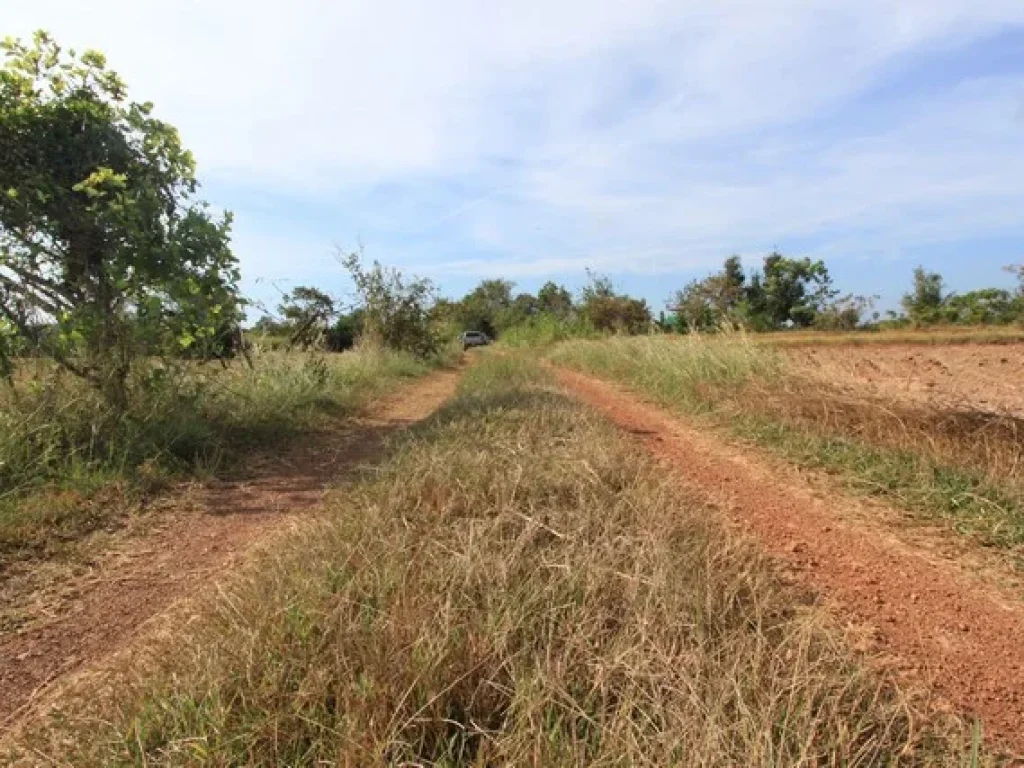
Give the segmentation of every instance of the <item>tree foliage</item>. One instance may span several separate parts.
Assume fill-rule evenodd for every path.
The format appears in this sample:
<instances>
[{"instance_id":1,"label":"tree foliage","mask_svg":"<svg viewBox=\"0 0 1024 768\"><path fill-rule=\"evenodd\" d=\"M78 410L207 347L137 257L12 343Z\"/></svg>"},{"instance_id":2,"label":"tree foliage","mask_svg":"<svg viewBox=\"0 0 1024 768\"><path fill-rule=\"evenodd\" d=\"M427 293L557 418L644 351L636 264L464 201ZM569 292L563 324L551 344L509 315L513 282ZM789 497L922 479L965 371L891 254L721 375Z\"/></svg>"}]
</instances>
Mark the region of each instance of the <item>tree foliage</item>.
<instances>
[{"instance_id":1,"label":"tree foliage","mask_svg":"<svg viewBox=\"0 0 1024 768\"><path fill-rule=\"evenodd\" d=\"M587 322L597 331L630 334L637 334L647 332L652 324L651 312L645 300L635 298L617 292L609 277L588 271L589 282L581 291L580 311Z\"/></svg>"},{"instance_id":2,"label":"tree foliage","mask_svg":"<svg viewBox=\"0 0 1024 768\"><path fill-rule=\"evenodd\" d=\"M930 272L921 267L914 269L912 289L902 297L901 304L910 323L919 326L942 324L973 325L1003 325L1019 321L1024 317L1024 281L1016 292L999 288L986 288L959 294L946 291L943 277L938 272ZM1018 268L1008 267L1009 271L1024 276L1024 271L1017 272Z\"/></svg>"},{"instance_id":3,"label":"tree foliage","mask_svg":"<svg viewBox=\"0 0 1024 768\"><path fill-rule=\"evenodd\" d=\"M573 298L571 294L566 288L551 281L547 281L537 293L537 312L544 313L560 319L565 319L571 316L574 310Z\"/></svg>"},{"instance_id":4,"label":"tree foliage","mask_svg":"<svg viewBox=\"0 0 1024 768\"><path fill-rule=\"evenodd\" d=\"M214 344L227 325L238 320L237 263L229 248L230 214L216 220L195 197L197 186L193 159L171 125L152 117L152 104L129 101L125 85L97 52L65 52L42 31L29 44L10 39L2 44L7 59L0 73L0 312L8 326L64 367L98 386L117 406L125 406L127 379L134 363L149 356L174 353Z\"/></svg>"},{"instance_id":5,"label":"tree foliage","mask_svg":"<svg viewBox=\"0 0 1024 768\"><path fill-rule=\"evenodd\" d=\"M786 327L807 327L813 325L819 316L826 311L836 296L825 263L807 258L788 258L779 253L772 253L765 257L761 271L755 271L747 278L739 256L730 256L725 262L721 271L701 280L693 281L669 298L669 305L685 329L700 331L713 330L727 324L742 324L757 330L773 330Z\"/></svg>"},{"instance_id":6,"label":"tree foliage","mask_svg":"<svg viewBox=\"0 0 1024 768\"><path fill-rule=\"evenodd\" d=\"M335 300L327 293L315 287L299 286L285 295L278 309L288 328L290 336L290 345L298 344L306 348L324 344L329 327L338 313Z\"/></svg>"},{"instance_id":7,"label":"tree foliage","mask_svg":"<svg viewBox=\"0 0 1024 768\"><path fill-rule=\"evenodd\" d=\"M431 308L435 301L435 290L432 282L423 278L406 276L398 269L386 267L375 261L370 267L364 267L360 251L341 256L341 263L348 272L355 286L361 311L361 340L365 343L409 352L422 356L427 356L437 351L440 341L434 331L431 319Z\"/></svg>"},{"instance_id":8,"label":"tree foliage","mask_svg":"<svg viewBox=\"0 0 1024 768\"><path fill-rule=\"evenodd\" d=\"M944 281L941 275L935 272L929 272L920 266L914 269L912 290L901 298L901 304L909 319L916 324L928 324L941 322L946 297Z\"/></svg>"}]
</instances>

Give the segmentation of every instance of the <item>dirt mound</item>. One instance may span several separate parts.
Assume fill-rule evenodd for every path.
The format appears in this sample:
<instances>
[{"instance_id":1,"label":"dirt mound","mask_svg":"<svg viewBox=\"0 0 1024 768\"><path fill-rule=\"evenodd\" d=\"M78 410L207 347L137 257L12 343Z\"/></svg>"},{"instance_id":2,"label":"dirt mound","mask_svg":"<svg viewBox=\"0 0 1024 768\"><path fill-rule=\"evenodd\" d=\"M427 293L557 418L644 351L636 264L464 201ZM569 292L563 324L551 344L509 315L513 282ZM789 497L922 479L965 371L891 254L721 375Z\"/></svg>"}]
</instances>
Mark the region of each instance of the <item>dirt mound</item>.
<instances>
[{"instance_id":1,"label":"dirt mound","mask_svg":"<svg viewBox=\"0 0 1024 768\"><path fill-rule=\"evenodd\" d=\"M370 409L366 416L315 435L283 454L267 453L253 459L246 479L212 484L174 510L167 513L163 527L108 555L97 571L64 586L65 599L54 616L45 616L45 609L21 631L0 637L0 729L8 728L63 676L108 657L127 645L146 623L209 582L255 543L283 531L319 506L325 489L378 453L386 436L429 415L453 393L457 379L455 372L443 372L409 385Z\"/></svg>"},{"instance_id":2,"label":"dirt mound","mask_svg":"<svg viewBox=\"0 0 1024 768\"><path fill-rule=\"evenodd\" d=\"M559 370L558 379L580 398L605 413L615 424L633 435L677 474L683 484L715 502L732 520L758 538L767 552L790 566L796 577L832 602L836 610L870 645L891 657L902 670L927 683L960 711L981 718L986 734L1024 753L1024 604L972 582L951 563L914 548L871 521L870 510L857 514L843 513L855 501L821 498L810 485L790 477L779 478L751 451L736 449L618 388L579 373Z\"/></svg>"}]
</instances>

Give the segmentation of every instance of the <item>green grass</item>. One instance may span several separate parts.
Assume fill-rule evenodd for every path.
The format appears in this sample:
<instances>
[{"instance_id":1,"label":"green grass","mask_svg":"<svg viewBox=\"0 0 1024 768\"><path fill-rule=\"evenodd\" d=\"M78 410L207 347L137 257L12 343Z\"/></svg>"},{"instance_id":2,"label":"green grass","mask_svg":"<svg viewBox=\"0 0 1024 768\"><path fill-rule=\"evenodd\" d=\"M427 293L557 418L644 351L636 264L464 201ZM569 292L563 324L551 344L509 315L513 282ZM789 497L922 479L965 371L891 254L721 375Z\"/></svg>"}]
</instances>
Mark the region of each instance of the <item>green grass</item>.
<instances>
[{"instance_id":1,"label":"green grass","mask_svg":"<svg viewBox=\"0 0 1024 768\"><path fill-rule=\"evenodd\" d=\"M383 466L334 498L321 522L280 542L197 606L194 617L132 660L100 688L87 681L18 745L22 753L76 765L346 765L845 766L966 764L971 747L971 728L954 718L927 712L854 657L821 611L778 583L756 550L730 536L700 504L684 497L665 475L602 419L547 387L544 373L519 357L486 354L468 372L456 400L393 444Z\"/></svg>"},{"instance_id":2,"label":"green grass","mask_svg":"<svg viewBox=\"0 0 1024 768\"><path fill-rule=\"evenodd\" d=\"M925 520L943 519L951 529L982 544L1006 550L1020 564L1024 555L1024 486L1018 467L1024 433L1014 421L975 414L953 414L867 399L860 400L795 375L779 352L742 335L720 337L642 338L566 342L550 352L555 362L625 383L665 405L705 417L708 423L750 440L804 466L827 469L855 491L875 495Z\"/></svg>"},{"instance_id":3,"label":"green grass","mask_svg":"<svg viewBox=\"0 0 1024 768\"><path fill-rule=\"evenodd\" d=\"M421 375L442 361L422 361L404 354L364 350L335 355L269 353L258 357L252 370L235 360L226 368L215 363L193 366L185 371L136 381L130 413L118 420L91 389L41 363L21 372L15 388L0 389L0 574L15 561L57 557L87 534L114 524L143 498L161 490L175 478L207 475L240 464L251 450L273 444L285 448L288 440L323 425L326 419L350 414L403 379Z\"/></svg>"}]
</instances>

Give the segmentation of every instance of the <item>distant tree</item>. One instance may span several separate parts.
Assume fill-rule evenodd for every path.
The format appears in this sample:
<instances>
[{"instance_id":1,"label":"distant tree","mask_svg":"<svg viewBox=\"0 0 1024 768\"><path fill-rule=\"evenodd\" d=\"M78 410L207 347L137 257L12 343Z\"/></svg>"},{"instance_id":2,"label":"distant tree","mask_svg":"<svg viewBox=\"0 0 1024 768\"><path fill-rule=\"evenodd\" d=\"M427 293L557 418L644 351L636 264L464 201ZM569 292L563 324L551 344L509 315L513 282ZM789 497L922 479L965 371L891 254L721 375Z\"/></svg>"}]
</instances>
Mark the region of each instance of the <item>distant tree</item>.
<instances>
[{"instance_id":1,"label":"distant tree","mask_svg":"<svg viewBox=\"0 0 1024 768\"><path fill-rule=\"evenodd\" d=\"M336 302L332 297L323 291L314 287L298 286L284 297L279 309L280 314L285 318L291 338L289 344L306 347L324 345L327 331L337 314Z\"/></svg>"},{"instance_id":2,"label":"distant tree","mask_svg":"<svg viewBox=\"0 0 1024 768\"><path fill-rule=\"evenodd\" d=\"M514 300L512 293L515 286L513 282L502 279L485 279L460 301L457 316L463 330L477 330L496 337L503 328L509 327L515 320Z\"/></svg>"},{"instance_id":3,"label":"distant tree","mask_svg":"<svg viewBox=\"0 0 1024 768\"><path fill-rule=\"evenodd\" d=\"M516 295L506 316L503 320L504 327L509 327L517 325L535 315L539 310L539 303L537 298L531 294L523 292Z\"/></svg>"},{"instance_id":4,"label":"distant tree","mask_svg":"<svg viewBox=\"0 0 1024 768\"><path fill-rule=\"evenodd\" d=\"M264 314L252 325L251 332L255 334L266 335L283 335L288 333L288 328L287 324L270 314Z\"/></svg>"},{"instance_id":5,"label":"distant tree","mask_svg":"<svg viewBox=\"0 0 1024 768\"><path fill-rule=\"evenodd\" d=\"M152 117L152 104L128 101L126 86L97 52L66 52L44 32L38 32L30 44L10 39L1 45L7 60L0 72L0 311L7 333L14 331L64 368L92 383L120 411L127 406L129 372L153 357L218 345L224 328L241 320L237 262L229 249L230 214L217 221L194 196L197 189L192 155L183 148L175 128Z\"/></svg>"},{"instance_id":6,"label":"distant tree","mask_svg":"<svg viewBox=\"0 0 1024 768\"><path fill-rule=\"evenodd\" d=\"M901 300L901 305L913 324L924 325L942 322L946 317L943 310L946 302L945 286L942 276L936 272L929 272L919 265L913 272L913 286L911 291L903 296Z\"/></svg>"},{"instance_id":7,"label":"distant tree","mask_svg":"<svg viewBox=\"0 0 1024 768\"><path fill-rule=\"evenodd\" d=\"M717 329L724 323L735 320L737 311L744 299L746 279L739 256L732 256L725 260L722 271L701 280L693 280L670 298L668 304L682 323L685 330L696 331L705 331Z\"/></svg>"},{"instance_id":8,"label":"distant tree","mask_svg":"<svg viewBox=\"0 0 1024 768\"><path fill-rule=\"evenodd\" d=\"M362 311L362 329L360 339L367 344L407 351L420 356L426 356L435 352L440 344L431 321L431 311L435 298L435 290L432 282L424 278L406 276L398 269L385 267L376 261L368 268L363 266L361 252L354 252L341 257L341 263L351 276L359 298L359 307Z\"/></svg>"},{"instance_id":9,"label":"distant tree","mask_svg":"<svg viewBox=\"0 0 1024 768\"><path fill-rule=\"evenodd\" d=\"M1003 325L1012 323L1020 317L1021 305L1019 297L1006 289L989 288L969 292L962 294L953 294L944 298L941 316L944 321L964 325Z\"/></svg>"},{"instance_id":10,"label":"distant tree","mask_svg":"<svg viewBox=\"0 0 1024 768\"><path fill-rule=\"evenodd\" d=\"M326 332L326 343L329 350L336 352L341 352L353 348L363 332L365 310L358 308L351 312L341 315Z\"/></svg>"},{"instance_id":11,"label":"distant tree","mask_svg":"<svg viewBox=\"0 0 1024 768\"><path fill-rule=\"evenodd\" d=\"M651 312L645 300L630 297L624 294L618 294L609 278L592 272L588 271L589 282L582 291L580 303L582 314L594 329L599 331L629 334L637 334L646 332L651 328L652 322Z\"/></svg>"},{"instance_id":12,"label":"distant tree","mask_svg":"<svg viewBox=\"0 0 1024 768\"><path fill-rule=\"evenodd\" d=\"M823 330L847 331L854 330L862 325L865 313L873 308L877 297L867 297L852 294L839 297L828 303L817 312L814 322L814 327Z\"/></svg>"},{"instance_id":13,"label":"distant tree","mask_svg":"<svg viewBox=\"0 0 1024 768\"><path fill-rule=\"evenodd\" d=\"M756 318L758 324L773 329L789 326L806 327L813 325L816 316L835 295L828 271L823 261L813 261L809 258L793 259L776 252L765 258L760 279L752 283L747 293L749 317Z\"/></svg>"},{"instance_id":14,"label":"distant tree","mask_svg":"<svg viewBox=\"0 0 1024 768\"><path fill-rule=\"evenodd\" d=\"M757 330L772 330L789 326L807 327L813 324L819 312L823 311L835 297L828 272L823 262L809 259L790 259L776 252L764 258L763 271L753 272L748 279L739 256L730 256L725 262L721 271L700 280L694 280L670 297L668 305L676 314L685 329L693 331L714 330L728 323L739 323Z\"/></svg>"},{"instance_id":15,"label":"distant tree","mask_svg":"<svg viewBox=\"0 0 1024 768\"><path fill-rule=\"evenodd\" d=\"M552 315L559 318L566 318L573 313L573 297L567 289L551 281L549 281L542 286L537 295L537 305L538 311Z\"/></svg>"}]
</instances>

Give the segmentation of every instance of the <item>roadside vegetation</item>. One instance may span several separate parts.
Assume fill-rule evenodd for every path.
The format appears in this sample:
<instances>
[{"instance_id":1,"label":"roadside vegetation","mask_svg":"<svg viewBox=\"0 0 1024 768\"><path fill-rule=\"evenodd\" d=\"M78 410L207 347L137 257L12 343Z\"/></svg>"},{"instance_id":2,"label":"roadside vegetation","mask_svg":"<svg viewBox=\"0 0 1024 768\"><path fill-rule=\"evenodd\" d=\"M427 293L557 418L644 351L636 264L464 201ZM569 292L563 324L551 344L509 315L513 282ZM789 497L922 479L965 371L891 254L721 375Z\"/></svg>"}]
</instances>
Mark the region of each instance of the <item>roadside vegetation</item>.
<instances>
[{"instance_id":1,"label":"roadside vegetation","mask_svg":"<svg viewBox=\"0 0 1024 768\"><path fill-rule=\"evenodd\" d=\"M858 492L877 495L926 519L944 519L950 527L987 546L1003 549L1024 567L1024 476L1018 460L1024 449L1024 424L1010 416L970 410L955 410L858 395L801 374L774 347L757 344L743 333L712 337L657 337L566 342L551 350L553 361L627 384L662 403L701 416L743 438L750 439L802 465L821 468L837 474Z\"/></svg>"},{"instance_id":2,"label":"roadside vegetation","mask_svg":"<svg viewBox=\"0 0 1024 768\"><path fill-rule=\"evenodd\" d=\"M737 541L595 414L548 387L540 368L520 357L489 355L468 370L456 400L396 442L383 465L331 502L321 524L274 547L196 609L197 615L98 691L85 689L22 741L22 747L74 764L221 765L229 764L604 765L789 765L970 764L971 730L953 717L932 714L854 657L820 611L780 584L752 547Z\"/></svg>"},{"instance_id":3,"label":"roadside vegetation","mask_svg":"<svg viewBox=\"0 0 1024 768\"><path fill-rule=\"evenodd\" d=\"M350 254L340 261L356 287L359 323L345 343L325 344L336 313L332 297L320 290L301 286L284 297L283 309L290 326L284 345L270 344L241 328L251 306L239 290L239 262L230 247L231 214L214 217L199 194L194 160L171 125L154 117L152 104L130 100L127 87L98 52L66 50L43 31L27 42L10 39L0 45L5 60L0 70L0 577L16 562L51 557L89 533L112 524L173 478L204 477L241 461L253 448L284 447L287 440L320 427L325 418L348 414L401 379L453 361L454 349L428 319L435 296L432 284Z\"/></svg>"},{"instance_id":4,"label":"roadside vegetation","mask_svg":"<svg viewBox=\"0 0 1024 768\"><path fill-rule=\"evenodd\" d=\"M144 381L132 385L129 411L117 414L93 389L40 361L12 386L0 387L0 576L15 562L57 556L88 533L117 524L122 516L135 510L141 501L181 478L207 476L238 467L248 453L273 444L286 451L289 440L323 429L328 420L349 415L405 378L424 374L441 360L421 360L408 354L369 348L336 356L294 352L260 355L252 368L241 363L194 365L189 371L154 384Z\"/></svg>"}]
</instances>

